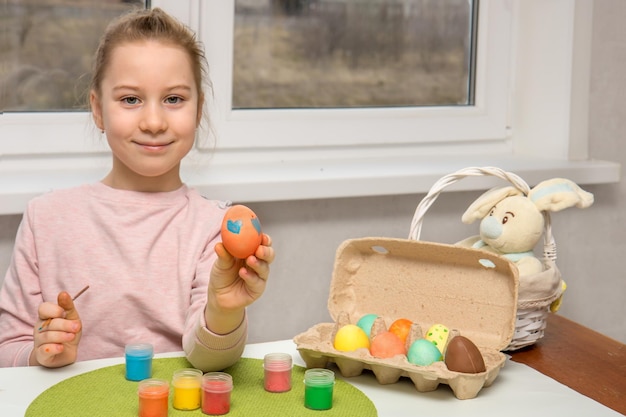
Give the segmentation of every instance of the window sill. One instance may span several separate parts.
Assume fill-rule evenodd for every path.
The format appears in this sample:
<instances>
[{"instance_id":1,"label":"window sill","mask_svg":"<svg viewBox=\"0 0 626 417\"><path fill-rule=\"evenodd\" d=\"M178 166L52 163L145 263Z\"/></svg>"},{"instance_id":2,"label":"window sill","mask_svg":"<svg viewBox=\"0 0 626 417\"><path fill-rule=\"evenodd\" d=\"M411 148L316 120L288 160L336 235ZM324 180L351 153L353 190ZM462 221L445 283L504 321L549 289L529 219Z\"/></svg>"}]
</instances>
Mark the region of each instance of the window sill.
<instances>
[{"instance_id":1,"label":"window sill","mask_svg":"<svg viewBox=\"0 0 626 417\"><path fill-rule=\"evenodd\" d=\"M504 155L463 155L411 156L379 157L372 156L348 160L344 159L323 158L294 161L289 160L256 162L248 160L243 162L215 160L200 164L196 163L187 164L183 169L183 177L186 183L210 198L246 202L258 202L425 193L438 179L459 169L472 166L495 166L519 175L532 186L541 180L558 177L567 178L581 185L615 183L620 181L621 165L615 162L595 160L573 161ZM57 166L30 168L38 164L10 161L0 161L0 215L21 214L31 198L51 190L70 187L100 180L108 170L108 159L99 158L90 162L83 158L79 161L65 161ZM480 190L504 183L495 177L477 177L458 182L449 187L447 191Z\"/></svg>"}]
</instances>

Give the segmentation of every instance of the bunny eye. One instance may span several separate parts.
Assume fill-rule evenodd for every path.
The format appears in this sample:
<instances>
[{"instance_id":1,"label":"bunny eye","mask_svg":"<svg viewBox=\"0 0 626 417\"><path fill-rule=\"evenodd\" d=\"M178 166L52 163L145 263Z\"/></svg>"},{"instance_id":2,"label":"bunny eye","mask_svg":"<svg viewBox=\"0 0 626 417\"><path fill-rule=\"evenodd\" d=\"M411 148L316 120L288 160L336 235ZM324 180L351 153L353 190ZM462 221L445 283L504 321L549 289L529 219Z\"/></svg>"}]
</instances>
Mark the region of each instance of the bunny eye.
<instances>
[{"instance_id":1,"label":"bunny eye","mask_svg":"<svg viewBox=\"0 0 626 417\"><path fill-rule=\"evenodd\" d=\"M502 219L502 224L506 224L509 220L509 218L512 218L516 216L511 212L506 212L504 217Z\"/></svg>"}]
</instances>

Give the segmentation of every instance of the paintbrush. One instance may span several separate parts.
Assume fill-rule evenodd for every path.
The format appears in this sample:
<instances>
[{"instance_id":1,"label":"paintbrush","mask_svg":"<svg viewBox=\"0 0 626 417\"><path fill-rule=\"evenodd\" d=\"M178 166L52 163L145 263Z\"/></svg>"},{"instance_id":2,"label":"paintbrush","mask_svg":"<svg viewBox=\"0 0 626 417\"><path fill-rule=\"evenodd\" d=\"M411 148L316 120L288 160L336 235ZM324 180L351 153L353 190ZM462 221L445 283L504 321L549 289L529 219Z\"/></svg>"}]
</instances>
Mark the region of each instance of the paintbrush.
<instances>
[{"instance_id":1,"label":"paintbrush","mask_svg":"<svg viewBox=\"0 0 626 417\"><path fill-rule=\"evenodd\" d=\"M47 318L42 324L38 330L39 331L41 331L49 325L52 320L52 318ZM73 302L89 288L89 285L88 285L85 287L76 294L72 299Z\"/></svg>"}]
</instances>

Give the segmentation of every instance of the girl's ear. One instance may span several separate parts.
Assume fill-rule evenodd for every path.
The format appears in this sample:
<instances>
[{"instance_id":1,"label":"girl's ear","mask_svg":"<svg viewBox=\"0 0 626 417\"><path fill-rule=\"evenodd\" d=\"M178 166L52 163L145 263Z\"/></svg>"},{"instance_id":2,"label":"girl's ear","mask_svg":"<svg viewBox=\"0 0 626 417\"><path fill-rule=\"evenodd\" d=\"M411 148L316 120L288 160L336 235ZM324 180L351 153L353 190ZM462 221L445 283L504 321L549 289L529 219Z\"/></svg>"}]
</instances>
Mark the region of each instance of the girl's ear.
<instances>
[{"instance_id":1,"label":"girl's ear","mask_svg":"<svg viewBox=\"0 0 626 417\"><path fill-rule=\"evenodd\" d=\"M104 131L104 127L102 115L102 109L97 95L95 91L91 90L90 93L90 105L94 122L100 131Z\"/></svg>"},{"instance_id":2,"label":"girl's ear","mask_svg":"<svg viewBox=\"0 0 626 417\"><path fill-rule=\"evenodd\" d=\"M199 127L201 123L203 115L204 99L204 94L200 94L198 101L196 127Z\"/></svg>"}]
</instances>

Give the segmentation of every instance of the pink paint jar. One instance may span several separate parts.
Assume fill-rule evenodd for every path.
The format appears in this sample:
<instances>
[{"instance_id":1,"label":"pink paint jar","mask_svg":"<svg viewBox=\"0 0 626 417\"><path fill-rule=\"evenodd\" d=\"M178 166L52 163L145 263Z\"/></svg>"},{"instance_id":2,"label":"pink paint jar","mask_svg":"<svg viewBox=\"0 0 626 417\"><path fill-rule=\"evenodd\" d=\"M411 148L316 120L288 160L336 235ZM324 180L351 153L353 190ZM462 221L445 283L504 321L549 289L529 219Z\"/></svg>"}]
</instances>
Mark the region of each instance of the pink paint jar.
<instances>
[{"instance_id":1,"label":"pink paint jar","mask_svg":"<svg viewBox=\"0 0 626 417\"><path fill-rule=\"evenodd\" d=\"M145 379L139 383L138 390L139 403L138 410L138 417L168 417L169 382L161 379Z\"/></svg>"},{"instance_id":2,"label":"pink paint jar","mask_svg":"<svg viewBox=\"0 0 626 417\"><path fill-rule=\"evenodd\" d=\"M230 410L230 405L231 393L233 388L233 384L231 375L221 372L210 372L203 375L202 380L202 401L201 408L203 413L209 415L220 415L227 414Z\"/></svg>"},{"instance_id":3,"label":"pink paint jar","mask_svg":"<svg viewBox=\"0 0 626 417\"><path fill-rule=\"evenodd\" d=\"M292 356L286 353L271 353L264 356L264 387L266 391L277 393L286 392L291 389L292 377L291 379L292 369Z\"/></svg>"}]
</instances>

